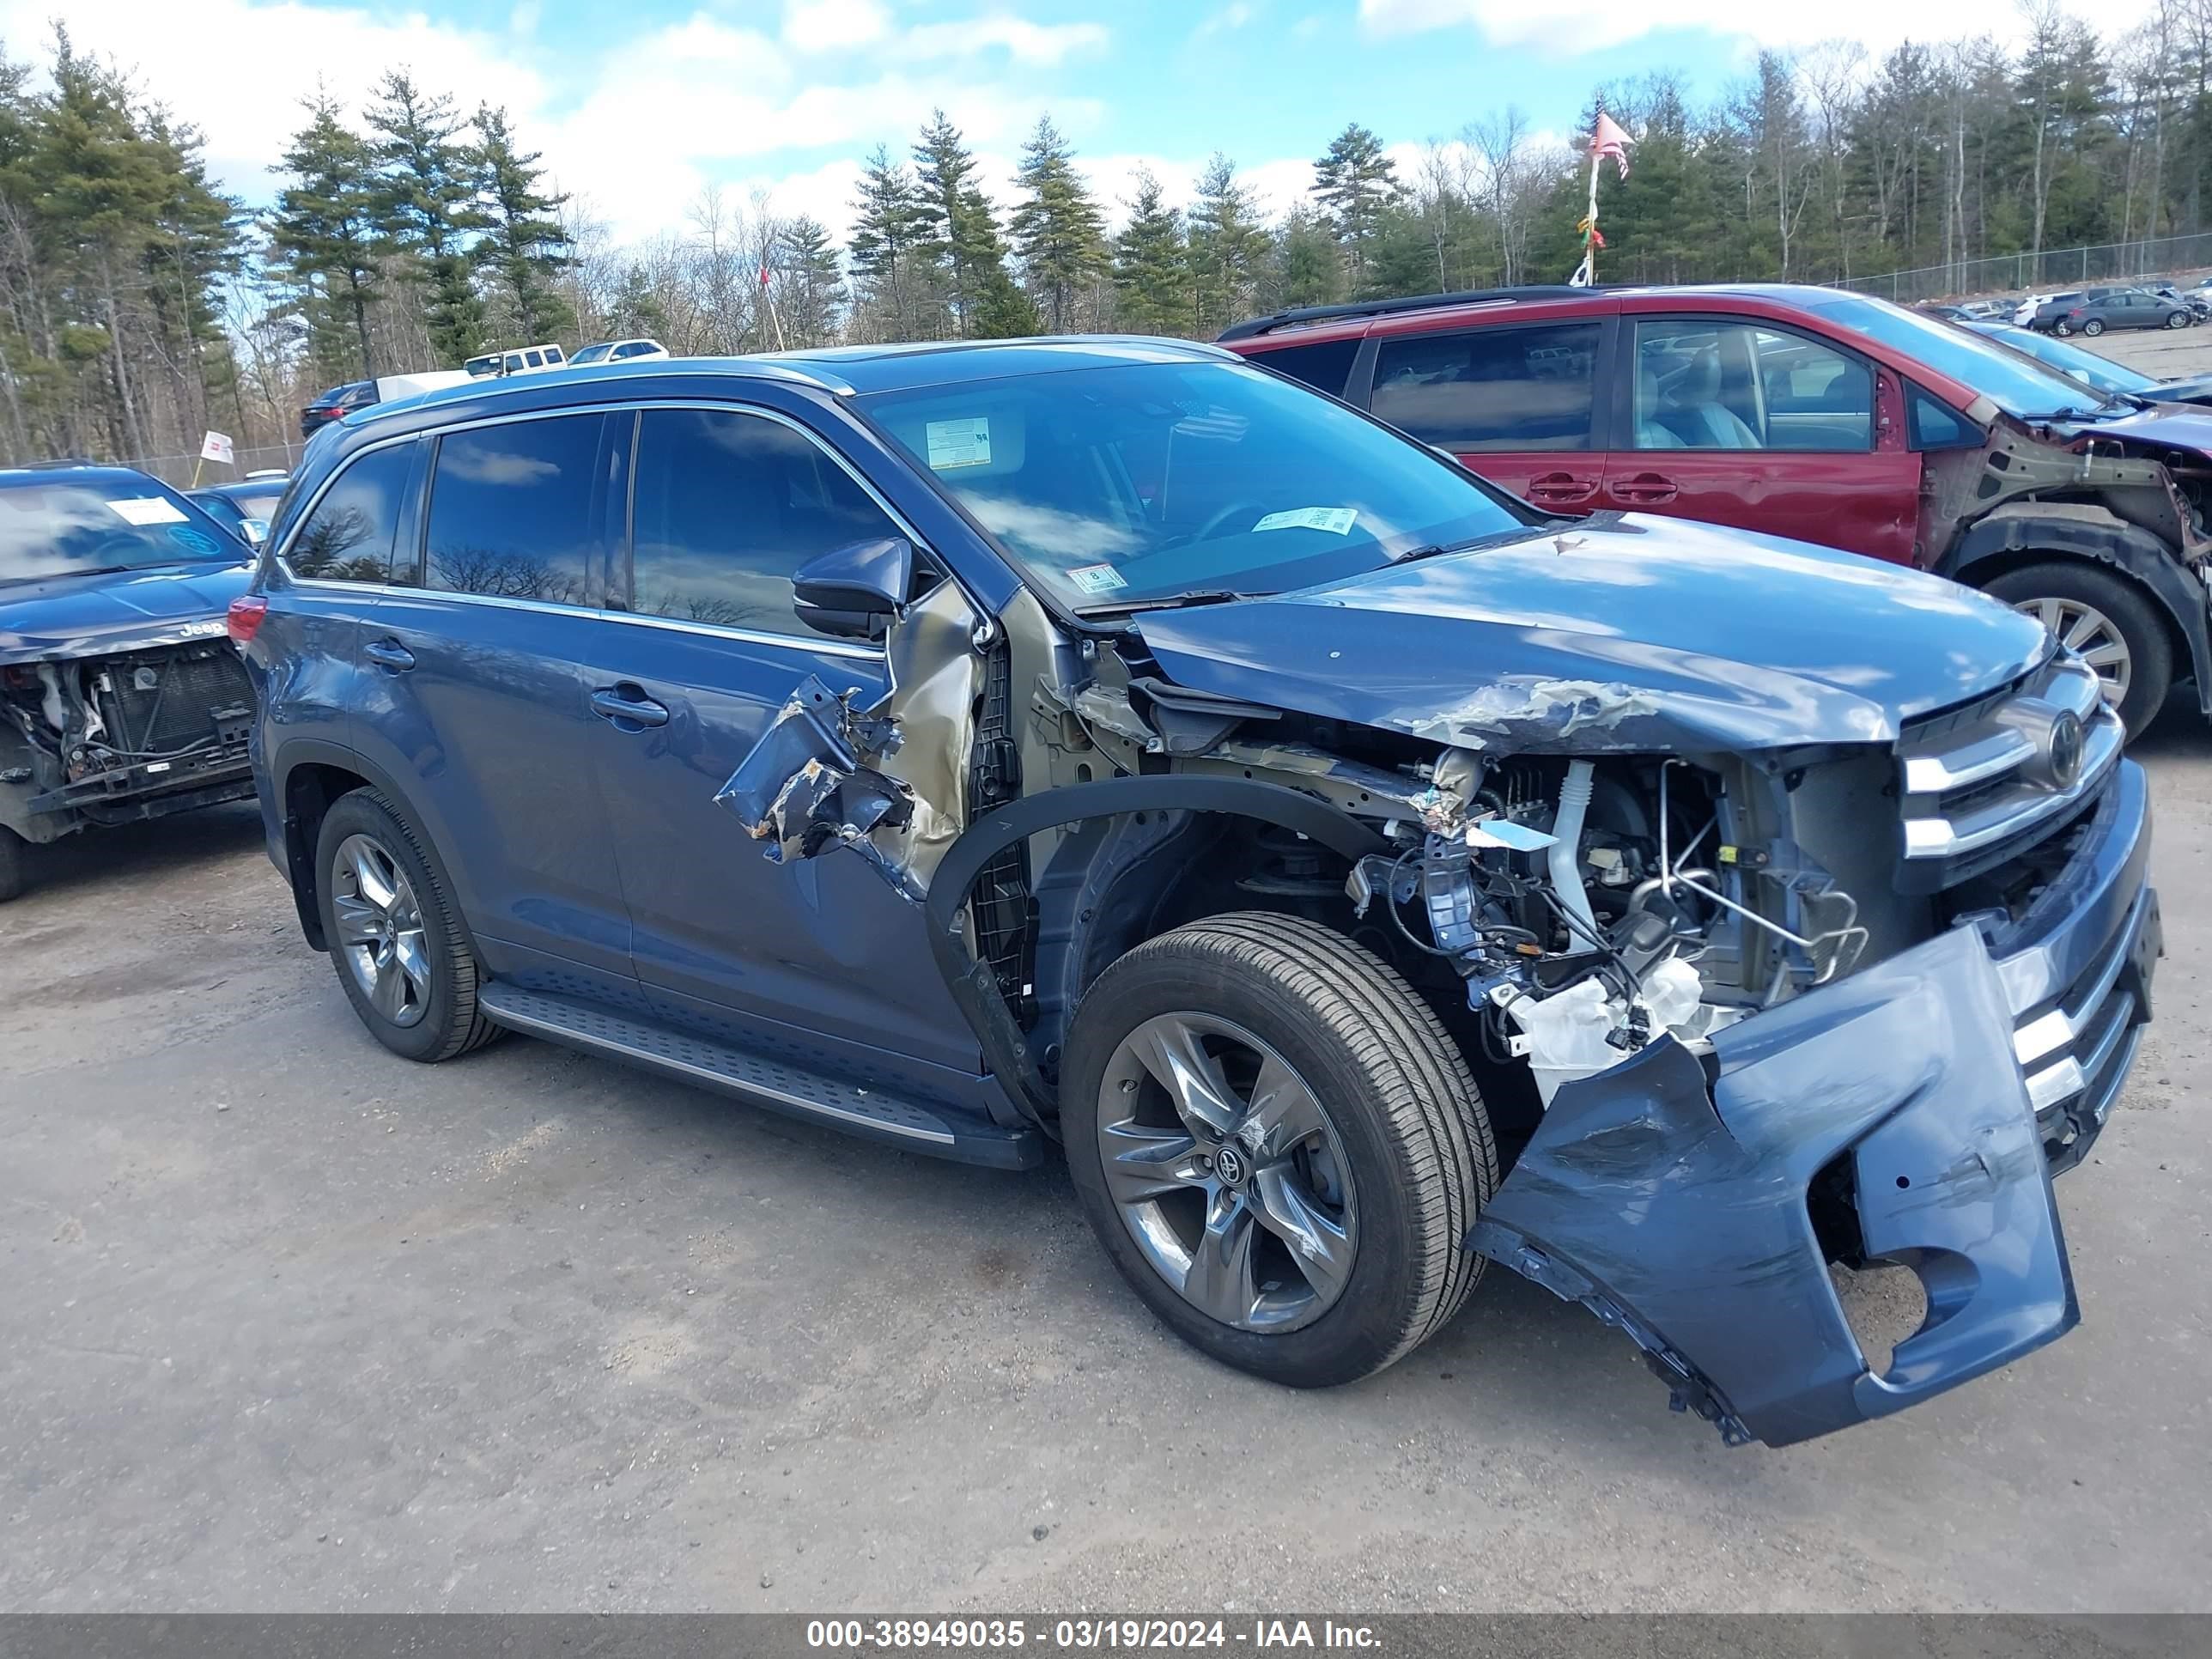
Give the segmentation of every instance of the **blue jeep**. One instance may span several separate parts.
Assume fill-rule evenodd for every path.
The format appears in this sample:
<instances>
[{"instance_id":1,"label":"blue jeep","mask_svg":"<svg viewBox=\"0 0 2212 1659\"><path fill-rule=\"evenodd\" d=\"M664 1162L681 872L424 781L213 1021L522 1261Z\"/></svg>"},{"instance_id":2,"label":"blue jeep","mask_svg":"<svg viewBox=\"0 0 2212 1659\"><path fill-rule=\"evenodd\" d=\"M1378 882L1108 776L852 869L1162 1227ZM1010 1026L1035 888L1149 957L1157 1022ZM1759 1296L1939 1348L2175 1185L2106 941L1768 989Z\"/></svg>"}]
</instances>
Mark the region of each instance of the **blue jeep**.
<instances>
[{"instance_id":1,"label":"blue jeep","mask_svg":"<svg viewBox=\"0 0 2212 1659\"><path fill-rule=\"evenodd\" d=\"M89 826L119 824L252 796L254 786L246 754L252 694L241 661L225 635L225 609L246 588L252 550L194 503L152 477L131 469L73 463L0 471L0 901L17 896L25 884L26 844L48 842Z\"/></svg>"},{"instance_id":2,"label":"blue jeep","mask_svg":"<svg viewBox=\"0 0 2212 1659\"><path fill-rule=\"evenodd\" d=\"M1552 518L1359 413L1208 346L1086 338L617 365L463 388L356 416L312 451L233 620L261 699L252 747L271 854L367 1028L399 1055L444 1061L510 1030L553 1039L895 1146L1006 1169L1060 1151L1104 1249L1160 1319L1212 1357L1290 1385L1343 1383L1401 1358L1454 1315L1491 1259L1587 1306L1636 1340L1674 1396L1734 1440L1796 1441L1910 1405L2057 1338L2079 1318L2051 1182L2094 1140L2136 1050L2159 943L2144 783L2091 672L2030 620L1949 582L1790 543L1641 515ZM1875 1370L1829 1283L1835 1261L1906 1263L1926 1285L1928 1319Z\"/></svg>"}]
</instances>

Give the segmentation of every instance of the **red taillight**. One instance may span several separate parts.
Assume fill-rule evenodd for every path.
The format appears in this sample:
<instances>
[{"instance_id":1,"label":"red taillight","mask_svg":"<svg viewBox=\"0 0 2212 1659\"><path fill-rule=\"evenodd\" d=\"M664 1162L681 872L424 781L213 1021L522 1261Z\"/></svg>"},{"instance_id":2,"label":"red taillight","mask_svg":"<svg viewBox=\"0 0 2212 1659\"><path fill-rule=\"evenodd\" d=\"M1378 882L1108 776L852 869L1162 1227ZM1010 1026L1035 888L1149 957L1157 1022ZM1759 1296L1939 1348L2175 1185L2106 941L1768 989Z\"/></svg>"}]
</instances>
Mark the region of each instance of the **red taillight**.
<instances>
[{"instance_id":1,"label":"red taillight","mask_svg":"<svg viewBox=\"0 0 2212 1659\"><path fill-rule=\"evenodd\" d=\"M233 599L228 607L226 621L228 635L234 644L243 647L252 640L269 608L265 598L258 594L246 594Z\"/></svg>"}]
</instances>

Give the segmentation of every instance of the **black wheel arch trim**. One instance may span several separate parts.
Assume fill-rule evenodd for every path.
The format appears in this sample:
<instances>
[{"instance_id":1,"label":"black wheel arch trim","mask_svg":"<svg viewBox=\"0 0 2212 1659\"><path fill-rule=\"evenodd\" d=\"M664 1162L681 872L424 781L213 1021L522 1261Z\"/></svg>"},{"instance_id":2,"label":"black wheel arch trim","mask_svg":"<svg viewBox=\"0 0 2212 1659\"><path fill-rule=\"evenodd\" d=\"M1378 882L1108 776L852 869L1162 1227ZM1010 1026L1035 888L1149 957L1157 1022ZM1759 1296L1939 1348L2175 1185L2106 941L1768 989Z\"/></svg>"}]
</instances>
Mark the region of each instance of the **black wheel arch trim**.
<instances>
[{"instance_id":1,"label":"black wheel arch trim","mask_svg":"<svg viewBox=\"0 0 2212 1659\"><path fill-rule=\"evenodd\" d=\"M954 841L932 877L924 909L933 956L951 994L979 1040L984 1057L1023 1119L1049 1127L1056 1112L1056 1093L1043 1078L1032 1042L1006 1004L989 967L969 949L960 917L974 884L990 859L1006 848L1044 830L1142 811L1183 811L1230 815L1273 823L1301 834L1352 860L1386 849L1381 836L1334 805L1287 787L1255 781L1165 775L1127 777L1049 789L988 811Z\"/></svg>"},{"instance_id":2,"label":"black wheel arch trim","mask_svg":"<svg viewBox=\"0 0 2212 1659\"><path fill-rule=\"evenodd\" d=\"M2206 588L2178 562L2172 549L2151 532L2123 521L2101 522L2031 514L2006 514L1984 519L1966 530L1936 573L1976 586L1975 572L1996 560L2022 554L2078 557L2100 563L2134 579L2161 607L2186 644L2190 672L2197 684L2200 711L2212 715L2212 627L2208 627Z\"/></svg>"},{"instance_id":3,"label":"black wheel arch trim","mask_svg":"<svg viewBox=\"0 0 2212 1659\"><path fill-rule=\"evenodd\" d=\"M290 803L291 775L306 765L325 765L360 776L406 820L472 952L477 951L474 937L456 887L435 838L424 831L422 817L413 806L405 792L384 770L357 750L321 739L301 738L286 744L268 766L278 816L284 827L288 873L304 936L313 949L327 951L319 911L313 899L318 875L313 867L315 848L298 834Z\"/></svg>"}]
</instances>

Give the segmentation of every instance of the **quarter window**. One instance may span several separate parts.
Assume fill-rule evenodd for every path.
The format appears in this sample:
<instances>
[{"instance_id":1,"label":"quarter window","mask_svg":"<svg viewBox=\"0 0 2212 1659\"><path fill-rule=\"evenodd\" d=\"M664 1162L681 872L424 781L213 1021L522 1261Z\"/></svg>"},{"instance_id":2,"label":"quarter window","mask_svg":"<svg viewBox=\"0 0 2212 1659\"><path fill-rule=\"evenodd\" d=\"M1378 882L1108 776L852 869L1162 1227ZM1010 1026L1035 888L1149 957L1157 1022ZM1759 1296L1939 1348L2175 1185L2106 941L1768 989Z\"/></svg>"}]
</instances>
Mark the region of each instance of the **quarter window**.
<instances>
[{"instance_id":1,"label":"quarter window","mask_svg":"<svg viewBox=\"0 0 2212 1659\"><path fill-rule=\"evenodd\" d=\"M590 413L449 432L440 441L429 506L424 585L431 589L575 605L595 605L612 469L620 457L602 455L601 434L608 416Z\"/></svg>"},{"instance_id":2,"label":"quarter window","mask_svg":"<svg viewBox=\"0 0 2212 1659\"><path fill-rule=\"evenodd\" d=\"M326 489L288 546L285 562L296 576L319 580L382 584L388 580L394 536L411 469L414 444L404 443L367 452L350 463Z\"/></svg>"},{"instance_id":3,"label":"quarter window","mask_svg":"<svg viewBox=\"0 0 2212 1659\"><path fill-rule=\"evenodd\" d=\"M1250 361L1296 379L1334 396L1342 396L1360 344L1358 337L1273 349L1255 355Z\"/></svg>"},{"instance_id":4,"label":"quarter window","mask_svg":"<svg viewBox=\"0 0 2212 1659\"><path fill-rule=\"evenodd\" d=\"M646 410L640 431L633 536L633 609L643 613L714 625L817 637L794 614L791 576L817 554L855 542L902 533L879 507L817 443L779 422L731 410Z\"/></svg>"},{"instance_id":5,"label":"quarter window","mask_svg":"<svg viewBox=\"0 0 2212 1659\"><path fill-rule=\"evenodd\" d=\"M1458 451L1580 451L1592 447L1595 368L1601 325L1589 323L1544 327L1487 328L1456 334L1395 337L1380 343L1370 405L1373 413L1423 441Z\"/></svg>"}]
</instances>

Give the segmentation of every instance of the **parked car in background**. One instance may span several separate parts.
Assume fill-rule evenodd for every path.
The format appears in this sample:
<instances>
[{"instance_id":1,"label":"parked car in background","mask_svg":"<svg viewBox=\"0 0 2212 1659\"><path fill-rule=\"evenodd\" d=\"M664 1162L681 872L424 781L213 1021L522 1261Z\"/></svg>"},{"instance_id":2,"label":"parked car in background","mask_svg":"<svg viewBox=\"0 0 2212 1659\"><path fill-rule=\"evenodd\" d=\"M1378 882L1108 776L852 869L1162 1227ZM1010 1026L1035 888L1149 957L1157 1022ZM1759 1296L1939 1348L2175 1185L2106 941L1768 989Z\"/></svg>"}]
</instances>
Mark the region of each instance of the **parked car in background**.
<instances>
[{"instance_id":1,"label":"parked car in background","mask_svg":"<svg viewBox=\"0 0 2212 1659\"><path fill-rule=\"evenodd\" d=\"M1365 408L1547 509L1657 511L1812 541L1956 577L2037 615L2096 666L2132 731L2149 720L2176 676L2195 676L2200 702L2212 714L2212 650L2202 567L2212 553L2212 423L2188 412L2114 402L1963 329L1870 297L1828 289L1777 285L1605 290L1527 289L1295 311L1238 325L1222 336L1237 351Z\"/></svg>"},{"instance_id":2,"label":"parked car in background","mask_svg":"<svg viewBox=\"0 0 2212 1659\"><path fill-rule=\"evenodd\" d=\"M2148 285L2145 291L2157 297L2185 306L2191 310L2196 320L2201 323L2212 314L2212 296L2196 289L2183 289L2171 283Z\"/></svg>"},{"instance_id":3,"label":"parked car in background","mask_svg":"<svg viewBox=\"0 0 2212 1659\"><path fill-rule=\"evenodd\" d=\"M312 436L319 428L350 411L369 406L378 400L377 386L373 380L343 384L320 393L301 410L300 429L302 439Z\"/></svg>"},{"instance_id":4,"label":"parked car in background","mask_svg":"<svg viewBox=\"0 0 2212 1659\"><path fill-rule=\"evenodd\" d=\"M261 472L236 482L204 486L186 492L188 497L252 547L258 547L265 537L269 523L288 483L287 474Z\"/></svg>"},{"instance_id":5,"label":"parked car in background","mask_svg":"<svg viewBox=\"0 0 2212 1659\"><path fill-rule=\"evenodd\" d=\"M2077 333L2092 338L2111 330L2190 327L2196 320L2195 313L2188 305L2136 289L2125 289L2098 295L2093 292L2070 305L2047 307L2039 313L2036 325L2062 337Z\"/></svg>"},{"instance_id":6,"label":"parked car in background","mask_svg":"<svg viewBox=\"0 0 2212 1659\"><path fill-rule=\"evenodd\" d=\"M2011 320L2018 326L2031 326L2036 314L2046 305L2060 301L2071 301L2081 297L2081 289L2030 294L2022 297L2014 309Z\"/></svg>"},{"instance_id":7,"label":"parked car in background","mask_svg":"<svg viewBox=\"0 0 2212 1659\"><path fill-rule=\"evenodd\" d=\"M69 465L0 471L0 901L18 896L26 880L26 848L94 826L119 824L251 797L254 789L246 752L253 702L244 669L225 634L225 610L246 585L251 550L198 504L147 475L125 468Z\"/></svg>"},{"instance_id":8,"label":"parked car in background","mask_svg":"<svg viewBox=\"0 0 2212 1659\"><path fill-rule=\"evenodd\" d=\"M2142 398L2155 402L2189 404L2212 410L2212 374L2160 380L2064 340L2007 325L1969 322L1962 326L2033 358L2107 397Z\"/></svg>"},{"instance_id":9,"label":"parked car in background","mask_svg":"<svg viewBox=\"0 0 2212 1659\"><path fill-rule=\"evenodd\" d=\"M598 362L662 360L672 355L659 342L647 338L633 338L618 341L593 343L580 349L568 361L571 367L588 366Z\"/></svg>"},{"instance_id":10,"label":"parked car in background","mask_svg":"<svg viewBox=\"0 0 2212 1659\"><path fill-rule=\"evenodd\" d=\"M542 344L492 352L468 359L463 365L463 372L475 379L531 373L564 367L567 362L561 346L549 342Z\"/></svg>"},{"instance_id":11,"label":"parked car in background","mask_svg":"<svg viewBox=\"0 0 2212 1659\"><path fill-rule=\"evenodd\" d=\"M882 347L530 377L347 421L311 452L231 625L263 697L254 753L270 854L367 1030L404 1058L448 1060L509 1030L541 1036L914 1152L1019 1168L1058 1142L1103 1249L1163 1323L1218 1361L1296 1387L1345 1383L1404 1357L1460 1310L1487 1258L1587 1306L1643 1346L1675 1401L1736 1440L1799 1441L1915 1404L2062 1335L2080 1316L2051 1183L2093 1145L2136 1049L2160 943L2143 781L2090 670L2030 621L1953 583L1775 538L1634 514L1583 524L1519 501L1365 416L1203 345L1091 338ZM1880 1361L1863 1352L1828 1277L1831 1259L1911 1266L1939 1315Z\"/></svg>"}]
</instances>

